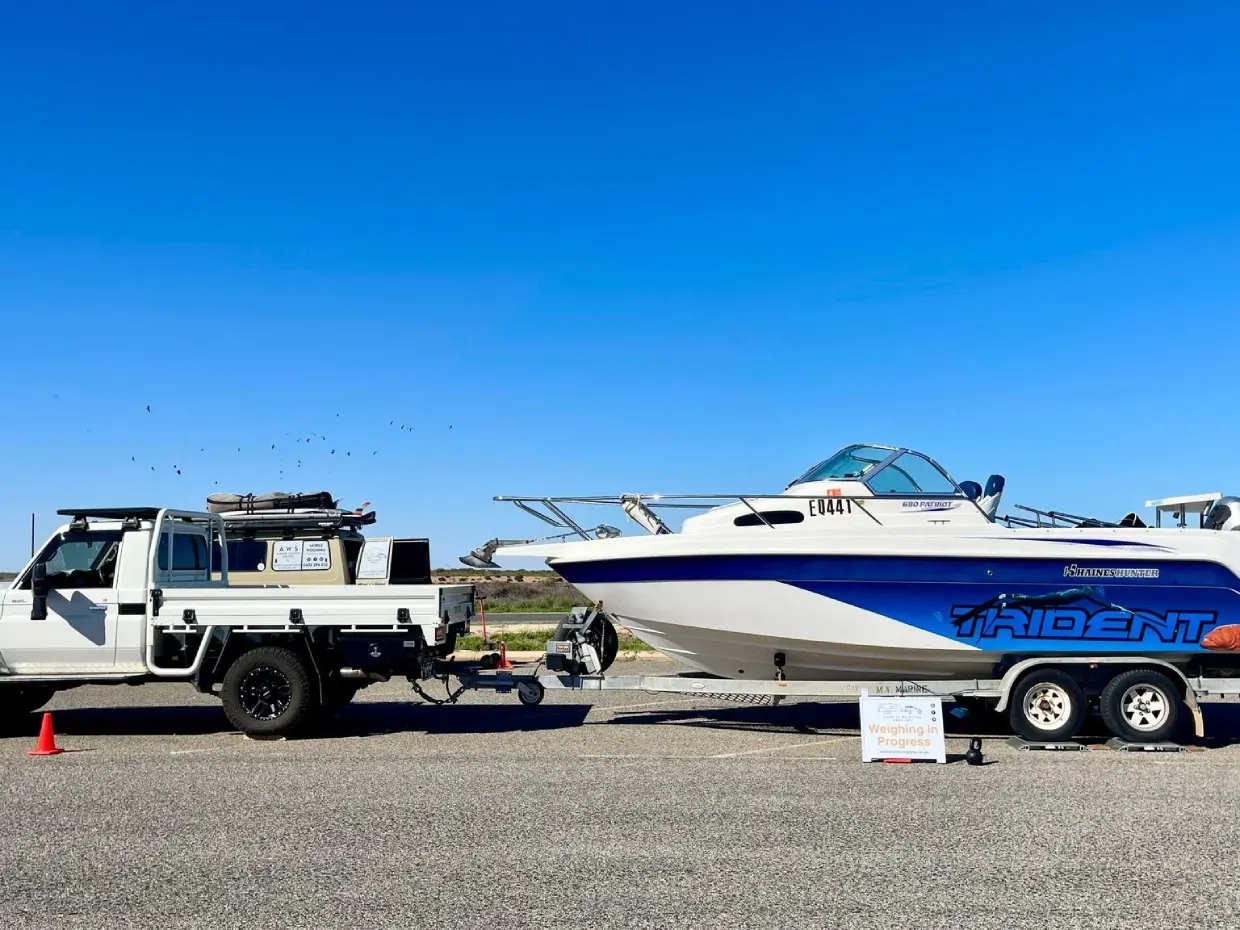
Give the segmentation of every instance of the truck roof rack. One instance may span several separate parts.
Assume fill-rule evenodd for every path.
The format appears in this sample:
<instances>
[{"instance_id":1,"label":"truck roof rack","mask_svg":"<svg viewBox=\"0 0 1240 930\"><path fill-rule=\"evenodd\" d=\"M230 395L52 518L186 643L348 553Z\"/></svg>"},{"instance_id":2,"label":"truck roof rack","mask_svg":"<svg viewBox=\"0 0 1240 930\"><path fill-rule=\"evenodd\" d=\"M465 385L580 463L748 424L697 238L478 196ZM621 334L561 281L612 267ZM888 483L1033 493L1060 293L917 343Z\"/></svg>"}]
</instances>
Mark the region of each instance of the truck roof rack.
<instances>
[{"instance_id":1,"label":"truck roof rack","mask_svg":"<svg viewBox=\"0 0 1240 930\"><path fill-rule=\"evenodd\" d=\"M55 512L59 515L71 517L77 519L95 518L109 520L122 520L130 518L145 519L154 519L160 512L162 508L154 507L119 507L115 508L72 508L60 509Z\"/></svg>"},{"instance_id":2,"label":"truck roof rack","mask_svg":"<svg viewBox=\"0 0 1240 930\"><path fill-rule=\"evenodd\" d=\"M255 533L259 531L312 530L332 532L348 528L354 529L375 524L378 514L374 511L363 513L348 511L309 511L296 513L271 511L251 512L242 511L219 514L229 532Z\"/></svg>"}]
</instances>

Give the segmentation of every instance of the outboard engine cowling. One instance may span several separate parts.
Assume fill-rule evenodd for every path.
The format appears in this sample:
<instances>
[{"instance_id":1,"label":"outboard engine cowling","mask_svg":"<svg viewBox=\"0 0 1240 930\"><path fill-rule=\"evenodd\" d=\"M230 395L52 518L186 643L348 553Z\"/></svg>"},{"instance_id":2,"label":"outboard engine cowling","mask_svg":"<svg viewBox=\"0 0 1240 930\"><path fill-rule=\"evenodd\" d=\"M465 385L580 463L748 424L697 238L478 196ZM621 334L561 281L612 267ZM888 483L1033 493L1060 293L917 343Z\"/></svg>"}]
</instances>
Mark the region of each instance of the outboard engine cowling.
<instances>
[{"instance_id":1,"label":"outboard engine cowling","mask_svg":"<svg viewBox=\"0 0 1240 930\"><path fill-rule=\"evenodd\" d=\"M989 477L981 498L977 500L977 504L987 517L993 520L999 504L1005 485L1005 480L1003 476L995 474Z\"/></svg>"},{"instance_id":2,"label":"outboard engine cowling","mask_svg":"<svg viewBox=\"0 0 1240 930\"><path fill-rule=\"evenodd\" d=\"M1221 530L1240 530L1240 497L1232 496L1227 496L1219 499L1211 508L1205 518L1204 524L1206 529Z\"/></svg>"}]
</instances>

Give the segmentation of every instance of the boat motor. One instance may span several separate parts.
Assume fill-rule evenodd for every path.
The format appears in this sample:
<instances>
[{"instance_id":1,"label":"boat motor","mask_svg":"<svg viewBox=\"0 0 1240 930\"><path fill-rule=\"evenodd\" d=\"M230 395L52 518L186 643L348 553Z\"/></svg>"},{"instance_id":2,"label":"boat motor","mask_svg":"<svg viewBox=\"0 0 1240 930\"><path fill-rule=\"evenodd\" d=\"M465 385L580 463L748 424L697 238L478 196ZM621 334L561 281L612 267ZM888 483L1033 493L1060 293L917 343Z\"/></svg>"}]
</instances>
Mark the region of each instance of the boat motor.
<instances>
[{"instance_id":1,"label":"boat motor","mask_svg":"<svg viewBox=\"0 0 1240 930\"><path fill-rule=\"evenodd\" d=\"M1005 487L1005 480L1002 475L992 474L989 478L981 496L977 501L977 505L989 519L993 520Z\"/></svg>"},{"instance_id":2,"label":"boat motor","mask_svg":"<svg viewBox=\"0 0 1240 930\"><path fill-rule=\"evenodd\" d=\"M1233 496L1225 496L1216 501L1207 514L1204 521L1205 528L1225 531L1240 530L1240 498Z\"/></svg>"}]
</instances>

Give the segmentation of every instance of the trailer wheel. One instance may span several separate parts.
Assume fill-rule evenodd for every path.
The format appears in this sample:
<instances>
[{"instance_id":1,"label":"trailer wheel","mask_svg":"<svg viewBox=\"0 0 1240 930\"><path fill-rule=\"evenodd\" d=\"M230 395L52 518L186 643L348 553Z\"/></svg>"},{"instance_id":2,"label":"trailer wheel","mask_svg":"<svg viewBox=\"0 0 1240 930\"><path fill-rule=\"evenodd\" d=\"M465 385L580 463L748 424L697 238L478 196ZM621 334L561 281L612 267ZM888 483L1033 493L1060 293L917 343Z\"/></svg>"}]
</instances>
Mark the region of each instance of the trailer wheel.
<instances>
[{"instance_id":1,"label":"trailer wheel","mask_svg":"<svg viewBox=\"0 0 1240 930\"><path fill-rule=\"evenodd\" d=\"M231 664L223 679L221 695L224 710L231 724L245 733L267 735L289 735L309 724L317 707L315 689L312 685L310 672L302 658L295 651L278 647L259 647L243 653Z\"/></svg>"},{"instance_id":2,"label":"trailer wheel","mask_svg":"<svg viewBox=\"0 0 1240 930\"><path fill-rule=\"evenodd\" d=\"M1160 672L1147 669L1132 669L1118 674L1105 686L1100 699L1100 710L1104 723L1114 735L1129 742L1140 743L1165 741L1175 734L1179 725L1182 700L1179 691L1168 676Z\"/></svg>"},{"instance_id":3,"label":"trailer wheel","mask_svg":"<svg viewBox=\"0 0 1240 930\"><path fill-rule=\"evenodd\" d=\"M539 681L522 681L517 684L517 691L518 697L522 704L529 706L536 706L541 703L545 695L545 688Z\"/></svg>"},{"instance_id":4,"label":"trailer wheel","mask_svg":"<svg viewBox=\"0 0 1240 930\"><path fill-rule=\"evenodd\" d=\"M1062 671L1054 669L1035 669L1023 677L1012 692L1009 713L1011 728L1021 737L1032 742L1053 742L1073 738L1081 728L1085 714L1085 696L1081 688L1071 676Z\"/></svg>"}]
</instances>

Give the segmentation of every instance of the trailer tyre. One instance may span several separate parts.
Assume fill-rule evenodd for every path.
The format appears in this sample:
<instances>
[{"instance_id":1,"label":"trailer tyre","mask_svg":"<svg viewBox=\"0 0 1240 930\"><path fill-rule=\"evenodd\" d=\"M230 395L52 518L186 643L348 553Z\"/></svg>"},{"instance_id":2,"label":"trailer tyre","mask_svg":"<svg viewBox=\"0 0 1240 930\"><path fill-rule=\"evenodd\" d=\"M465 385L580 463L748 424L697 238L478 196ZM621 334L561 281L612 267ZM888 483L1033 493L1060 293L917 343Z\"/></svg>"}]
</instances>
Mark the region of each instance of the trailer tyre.
<instances>
[{"instance_id":1,"label":"trailer tyre","mask_svg":"<svg viewBox=\"0 0 1240 930\"><path fill-rule=\"evenodd\" d=\"M312 683L312 676L303 659L295 651L278 647L260 647L245 652L234 661L224 676L221 694L224 711L230 722L238 729L248 734L265 735L291 735L309 724L317 708L316 690Z\"/></svg>"},{"instance_id":2,"label":"trailer tyre","mask_svg":"<svg viewBox=\"0 0 1240 930\"><path fill-rule=\"evenodd\" d=\"M1085 718L1086 700L1082 689L1073 677L1057 669L1035 669L1023 677L1012 692L1009 708L1010 726L1018 736L1032 742L1053 742L1072 739L1079 731Z\"/></svg>"},{"instance_id":3,"label":"trailer tyre","mask_svg":"<svg viewBox=\"0 0 1240 930\"><path fill-rule=\"evenodd\" d=\"M1179 690L1167 675L1150 669L1132 669L1116 675L1105 687L1100 698L1100 711L1107 728L1116 736L1128 742L1141 743L1161 742L1172 738L1178 729L1183 701Z\"/></svg>"},{"instance_id":4,"label":"trailer tyre","mask_svg":"<svg viewBox=\"0 0 1240 930\"><path fill-rule=\"evenodd\" d=\"M536 706L541 703L545 695L545 688L539 681L523 681L518 683L517 688L518 697L521 703L527 706Z\"/></svg>"}]
</instances>

